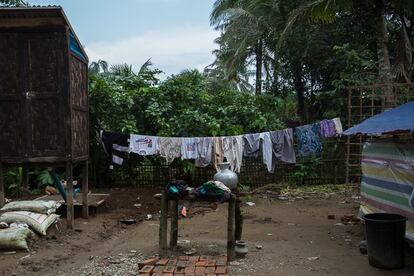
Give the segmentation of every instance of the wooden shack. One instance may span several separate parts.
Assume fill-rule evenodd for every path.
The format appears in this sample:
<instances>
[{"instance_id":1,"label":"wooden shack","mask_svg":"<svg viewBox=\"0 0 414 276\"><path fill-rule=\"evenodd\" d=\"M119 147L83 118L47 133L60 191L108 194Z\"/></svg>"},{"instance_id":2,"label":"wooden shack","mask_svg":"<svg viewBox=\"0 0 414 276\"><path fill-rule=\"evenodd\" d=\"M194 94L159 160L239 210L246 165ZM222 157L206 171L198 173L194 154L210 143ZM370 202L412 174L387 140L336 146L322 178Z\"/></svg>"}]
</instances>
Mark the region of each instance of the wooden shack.
<instances>
[{"instance_id":1,"label":"wooden shack","mask_svg":"<svg viewBox=\"0 0 414 276\"><path fill-rule=\"evenodd\" d=\"M80 164L84 167L83 200L87 202L88 187L87 182L88 140L88 58L62 8L57 6L49 7L11 8L0 8L0 196L0 206L4 205L4 192L2 172L2 165L9 165L23 164L25 168L32 166L55 167L66 167L66 172L68 183L68 198L67 202L68 210L68 226L73 228L73 205L72 184L73 166ZM84 216L88 217L88 204L83 211Z\"/></svg>"}]
</instances>

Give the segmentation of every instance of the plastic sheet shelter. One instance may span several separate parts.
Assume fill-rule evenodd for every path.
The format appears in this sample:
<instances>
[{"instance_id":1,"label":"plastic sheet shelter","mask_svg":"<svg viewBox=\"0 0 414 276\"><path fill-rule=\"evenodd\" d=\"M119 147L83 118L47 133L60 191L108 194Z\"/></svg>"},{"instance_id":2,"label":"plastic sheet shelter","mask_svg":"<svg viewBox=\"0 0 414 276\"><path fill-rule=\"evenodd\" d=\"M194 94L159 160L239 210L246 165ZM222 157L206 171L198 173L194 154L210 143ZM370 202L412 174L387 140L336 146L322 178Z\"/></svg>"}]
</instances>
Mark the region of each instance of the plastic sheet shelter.
<instances>
[{"instance_id":1,"label":"plastic sheet shelter","mask_svg":"<svg viewBox=\"0 0 414 276\"><path fill-rule=\"evenodd\" d=\"M379 141L365 143L362 154L362 160L361 164L362 168L360 216L364 214L376 212L383 212L399 214L404 216L408 219L407 223L406 238L414 245L414 194L413 190L414 186L414 143L412 139L408 140L378 140Z\"/></svg>"},{"instance_id":2,"label":"plastic sheet shelter","mask_svg":"<svg viewBox=\"0 0 414 276\"><path fill-rule=\"evenodd\" d=\"M343 135L365 134L370 135L380 135L385 133L400 132L414 132L414 101L413 101L390 110L383 112L363 121L363 122L350 128L343 133Z\"/></svg>"}]
</instances>

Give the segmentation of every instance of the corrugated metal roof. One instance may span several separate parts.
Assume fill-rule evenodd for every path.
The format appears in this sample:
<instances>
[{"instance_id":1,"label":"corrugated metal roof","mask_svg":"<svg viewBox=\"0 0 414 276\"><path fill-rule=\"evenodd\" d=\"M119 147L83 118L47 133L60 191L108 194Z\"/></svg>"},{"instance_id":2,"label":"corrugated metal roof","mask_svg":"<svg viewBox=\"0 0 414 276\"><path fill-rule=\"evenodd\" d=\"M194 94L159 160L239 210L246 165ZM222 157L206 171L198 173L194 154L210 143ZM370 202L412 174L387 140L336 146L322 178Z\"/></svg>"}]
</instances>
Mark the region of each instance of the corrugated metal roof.
<instances>
[{"instance_id":1,"label":"corrugated metal roof","mask_svg":"<svg viewBox=\"0 0 414 276\"><path fill-rule=\"evenodd\" d=\"M0 18L32 18L47 17L45 18L54 17L60 17L62 14L62 7L58 6L35 6L31 7L1 7L0 10Z\"/></svg>"},{"instance_id":2,"label":"corrugated metal roof","mask_svg":"<svg viewBox=\"0 0 414 276\"><path fill-rule=\"evenodd\" d=\"M87 61L88 59L87 55L82 46L68 19L61 6L51 5L47 6L42 6L20 7L0 7L0 18L6 19L19 18L63 18L64 22L70 29L75 38L76 42L78 43L83 54L86 58Z\"/></svg>"}]
</instances>

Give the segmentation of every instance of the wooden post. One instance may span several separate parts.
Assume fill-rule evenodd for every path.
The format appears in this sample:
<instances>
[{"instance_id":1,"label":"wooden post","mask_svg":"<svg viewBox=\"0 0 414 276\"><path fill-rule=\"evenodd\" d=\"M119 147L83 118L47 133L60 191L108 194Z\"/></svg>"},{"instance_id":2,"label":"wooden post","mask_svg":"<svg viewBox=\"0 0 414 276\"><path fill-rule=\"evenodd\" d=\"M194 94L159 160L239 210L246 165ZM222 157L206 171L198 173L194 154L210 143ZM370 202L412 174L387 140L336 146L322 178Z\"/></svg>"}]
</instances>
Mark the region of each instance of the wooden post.
<instances>
[{"instance_id":1,"label":"wooden post","mask_svg":"<svg viewBox=\"0 0 414 276\"><path fill-rule=\"evenodd\" d=\"M4 206L5 202L5 194L4 183L3 166L1 162L0 163L0 208Z\"/></svg>"},{"instance_id":2,"label":"wooden post","mask_svg":"<svg viewBox=\"0 0 414 276\"><path fill-rule=\"evenodd\" d=\"M22 170L22 177L23 191L28 191L29 189L29 166L28 164L24 164Z\"/></svg>"},{"instance_id":3,"label":"wooden post","mask_svg":"<svg viewBox=\"0 0 414 276\"><path fill-rule=\"evenodd\" d=\"M159 253L160 257L166 257L168 252L166 251L168 250L167 243L167 229L168 209L168 202L166 194L164 192L161 199L161 206L160 208L161 210L159 226Z\"/></svg>"},{"instance_id":4,"label":"wooden post","mask_svg":"<svg viewBox=\"0 0 414 276\"><path fill-rule=\"evenodd\" d=\"M235 205L235 240L242 240L243 222L243 217L241 212L240 203L241 203L240 199L236 198Z\"/></svg>"},{"instance_id":5,"label":"wooden post","mask_svg":"<svg viewBox=\"0 0 414 276\"><path fill-rule=\"evenodd\" d=\"M67 162L66 165L66 173L67 183L66 187L67 193L67 203L66 201L67 209L67 225L68 229L73 229L74 227L74 215L73 194L73 166L72 162Z\"/></svg>"},{"instance_id":6,"label":"wooden post","mask_svg":"<svg viewBox=\"0 0 414 276\"><path fill-rule=\"evenodd\" d=\"M88 219L89 215L88 195L89 191L88 182L88 176L89 172L88 167L88 161L84 161L86 162L83 164L82 173L82 205L83 203L82 212L82 216L84 219Z\"/></svg>"},{"instance_id":7,"label":"wooden post","mask_svg":"<svg viewBox=\"0 0 414 276\"><path fill-rule=\"evenodd\" d=\"M175 251L177 250L178 236L178 200L171 200L170 203L171 203L170 208L171 206L171 220L170 239L170 250L174 252Z\"/></svg>"},{"instance_id":8,"label":"wooden post","mask_svg":"<svg viewBox=\"0 0 414 276\"><path fill-rule=\"evenodd\" d=\"M230 261L234 260L235 255L234 257L235 251L234 253L235 241L234 225L235 223L235 198L233 194L232 194L230 200L229 198L228 215L228 219L227 240L227 257L228 261Z\"/></svg>"}]
</instances>

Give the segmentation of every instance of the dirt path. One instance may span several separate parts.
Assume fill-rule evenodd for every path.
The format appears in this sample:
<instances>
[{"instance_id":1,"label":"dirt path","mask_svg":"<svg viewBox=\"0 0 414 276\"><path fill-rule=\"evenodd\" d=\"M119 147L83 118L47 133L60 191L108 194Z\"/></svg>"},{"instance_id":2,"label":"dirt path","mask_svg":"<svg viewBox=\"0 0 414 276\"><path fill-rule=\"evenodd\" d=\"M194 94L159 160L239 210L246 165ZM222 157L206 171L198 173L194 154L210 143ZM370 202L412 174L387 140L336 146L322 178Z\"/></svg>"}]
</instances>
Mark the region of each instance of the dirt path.
<instances>
[{"instance_id":1,"label":"dirt path","mask_svg":"<svg viewBox=\"0 0 414 276\"><path fill-rule=\"evenodd\" d=\"M362 225L336 225L344 214L356 214L358 204L348 195L338 195L325 199L300 199L295 201L268 199L258 196L251 198L257 204L253 207L243 206L245 217L243 238L248 242L250 251L246 258L235 262L231 267L232 275L410 275L414 275L414 266L412 255L404 270L390 271L383 271L370 267L366 257L359 253L357 246L362 237ZM34 243L34 252L9 255L0 255L0 275L90 275L136 275L138 262L157 252L158 220L147 221L131 226L123 226L117 221L121 218L130 217L142 218L146 213L156 214L158 202L147 196L155 191L129 190L128 194L131 200L124 199L115 204L108 210L87 221L76 219L76 231L54 230L46 237ZM194 247L201 254L225 254L226 238L226 215L227 209L225 205L219 205L217 209L206 208L206 212L187 219L181 219L179 223L182 250ZM141 202L151 203L153 207L139 212L133 205L136 201L137 195L141 195ZM329 214L336 215L335 221L326 219ZM256 249L256 245L263 245L261 250ZM317 260L309 260L308 257L318 257Z\"/></svg>"}]
</instances>

